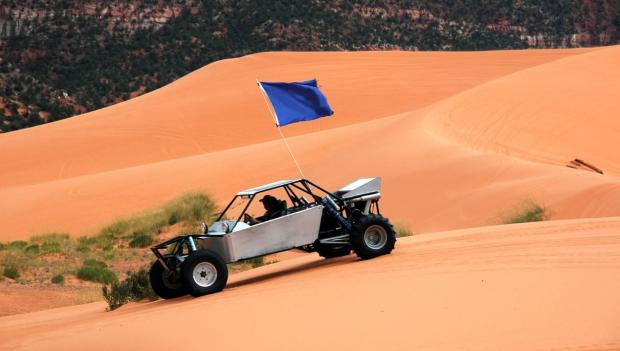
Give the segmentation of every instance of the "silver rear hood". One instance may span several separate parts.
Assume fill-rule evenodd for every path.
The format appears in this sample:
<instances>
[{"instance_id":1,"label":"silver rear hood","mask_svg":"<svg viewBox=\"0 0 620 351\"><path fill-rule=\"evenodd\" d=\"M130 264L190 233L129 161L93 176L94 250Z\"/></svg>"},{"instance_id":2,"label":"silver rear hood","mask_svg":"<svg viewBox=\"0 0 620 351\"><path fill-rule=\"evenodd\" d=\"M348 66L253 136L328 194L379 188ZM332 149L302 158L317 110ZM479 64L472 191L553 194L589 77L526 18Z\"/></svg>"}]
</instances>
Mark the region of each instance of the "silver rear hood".
<instances>
[{"instance_id":1,"label":"silver rear hood","mask_svg":"<svg viewBox=\"0 0 620 351\"><path fill-rule=\"evenodd\" d=\"M344 199L364 194L376 193L380 193L381 183L381 177L375 177L373 178L362 178L354 181L346 185L334 193Z\"/></svg>"}]
</instances>

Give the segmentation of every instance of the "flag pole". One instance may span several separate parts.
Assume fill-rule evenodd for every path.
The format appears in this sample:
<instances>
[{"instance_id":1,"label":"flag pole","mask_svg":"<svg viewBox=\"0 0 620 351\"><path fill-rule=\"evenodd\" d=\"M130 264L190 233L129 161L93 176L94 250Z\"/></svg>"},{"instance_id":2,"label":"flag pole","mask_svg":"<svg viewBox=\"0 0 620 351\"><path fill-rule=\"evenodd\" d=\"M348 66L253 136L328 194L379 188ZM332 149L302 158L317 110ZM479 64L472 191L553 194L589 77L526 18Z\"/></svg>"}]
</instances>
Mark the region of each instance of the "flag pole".
<instances>
[{"instance_id":1,"label":"flag pole","mask_svg":"<svg viewBox=\"0 0 620 351\"><path fill-rule=\"evenodd\" d=\"M266 103L271 114L274 119L277 129L287 149L289 154L293 160L296 167L302 178L305 179L305 176L298 162L295 157L289 144L283 133L279 124L276 112L259 80L257 78L257 84L259 87Z\"/></svg>"}]
</instances>

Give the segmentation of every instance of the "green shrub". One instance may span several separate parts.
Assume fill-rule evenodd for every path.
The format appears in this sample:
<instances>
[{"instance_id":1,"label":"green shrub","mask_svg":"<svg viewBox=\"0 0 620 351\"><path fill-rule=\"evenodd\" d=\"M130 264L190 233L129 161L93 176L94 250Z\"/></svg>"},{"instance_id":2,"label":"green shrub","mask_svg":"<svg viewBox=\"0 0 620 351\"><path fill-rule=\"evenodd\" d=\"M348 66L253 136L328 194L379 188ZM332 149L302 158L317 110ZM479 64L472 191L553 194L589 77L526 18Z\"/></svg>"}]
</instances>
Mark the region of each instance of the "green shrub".
<instances>
[{"instance_id":1,"label":"green shrub","mask_svg":"<svg viewBox=\"0 0 620 351\"><path fill-rule=\"evenodd\" d=\"M3 243L0 243L0 251L4 250L6 247L7 246Z\"/></svg>"},{"instance_id":2,"label":"green shrub","mask_svg":"<svg viewBox=\"0 0 620 351\"><path fill-rule=\"evenodd\" d=\"M90 247L87 245L81 243L77 243L79 244L76 247L76 251L83 253L86 253L91 251Z\"/></svg>"},{"instance_id":3,"label":"green shrub","mask_svg":"<svg viewBox=\"0 0 620 351\"><path fill-rule=\"evenodd\" d=\"M502 221L506 224L522 223L531 222L542 221L547 219L548 215L545 208L533 202L525 202L519 210L515 211L516 212Z\"/></svg>"},{"instance_id":4,"label":"green shrub","mask_svg":"<svg viewBox=\"0 0 620 351\"><path fill-rule=\"evenodd\" d=\"M91 246L95 245L97 242L97 238L93 236L88 237L86 236L82 236L77 239L77 245L75 246L75 250L79 252L86 253L91 251Z\"/></svg>"},{"instance_id":5,"label":"green shrub","mask_svg":"<svg viewBox=\"0 0 620 351\"><path fill-rule=\"evenodd\" d=\"M149 278L149 273L147 269L143 268L136 272L127 272L127 278L121 282L115 282L109 285L104 285L102 288L102 293L104 298L107 302L110 310L114 310L130 301L138 301L147 298L153 300L157 299L157 296L151 288Z\"/></svg>"},{"instance_id":6,"label":"green shrub","mask_svg":"<svg viewBox=\"0 0 620 351\"><path fill-rule=\"evenodd\" d=\"M82 280L98 282L106 284L109 284L117 281L117 276L113 272L106 268L103 268L91 266L83 266L78 269L77 273L77 277Z\"/></svg>"},{"instance_id":7,"label":"green shrub","mask_svg":"<svg viewBox=\"0 0 620 351\"><path fill-rule=\"evenodd\" d=\"M59 233L53 232L51 233L36 235L32 236L30 240L32 243L39 244L41 253L58 253L67 249L71 245L70 238L69 234L65 233Z\"/></svg>"},{"instance_id":8,"label":"green shrub","mask_svg":"<svg viewBox=\"0 0 620 351\"><path fill-rule=\"evenodd\" d=\"M403 237L408 237L413 235L413 234L407 227L398 225L396 227L396 235L398 238Z\"/></svg>"},{"instance_id":9,"label":"green shrub","mask_svg":"<svg viewBox=\"0 0 620 351\"><path fill-rule=\"evenodd\" d=\"M53 276L51 280L52 283L57 284L64 284L65 278L63 274L58 274L54 276Z\"/></svg>"},{"instance_id":10,"label":"green shrub","mask_svg":"<svg viewBox=\"0 0 620 351\"><path fill-rule=\"evenodd\" d=\"M35 254L39 254L40 250L39 245L37 244L34 244L27 246L24 250L25 253L33 255Z\"/></svg>"},{"instance_id":11,"label":"green shrub","mask_svg":"<svg viewBox=\"0 0 620 351\"><path fill-rule=\"evenodd\" d=\"M214 204L208 195L199 193L187 193L179 198L170 202L164 206L164 212L168 224L174 224L183 221L198 221L203 219L212 213L214 208Z\"/></svg>"},{"instance_id":12,"label":"green shrub","mask_svg":"<svg viewBox=\"0 0 620 351\"><path fill-rule=\"evenodd\" d=\"M117 281L117 277L116 274L108 269L106 263L95 259L85 259L81 267L77 270L77 275L79 279L98 282L102 283L107 284Z\"/></svg>"},{"instance_id":13,"label":"green shrub","mask_svg":"<svg viewBox=\"0 0 620 351\"><path fill-rule=\"evenodd\" d=\"M9 267L19 267L21 271L22 271L33 266L37 263L35 259L30 255L21 250L19 251L9 251L0 255L0 266Z\"/></svg>"},{"instance_id":14,"label":"green shrub","mask_svg":"<svg viewBox=\"0 0 620 351\"><path fill-rule=\"evenodd\" d=\"M21 276L20 275L18 271L15 267L5 267L3 272L3 276L16 280L17 279Z\"/></svg>"},{"instance_id":15,"label":"green shrub","mask_svg":"<svg viewBox=\"0 0 620 351\"><path fill-rule=\"evenodd\" d=\"M30 241L34 243L52 243L65 244L70 241L70 237L68 233L62 233L53 232L49 233L36 235L31 236Z\"/></svg>"},{"instance_id":16,"label":"green shrub","mask_svg":"<svg viewBox=\"0 0 620 351\"><path fill-rule=\"evenodd\" d=\"M167 203L160 208L144 212L131 217L119 219L101 229L94 238L96 245L104 250L110 250L117 240L129 240L129 246L133 248L142 248L151 245L154 241L153 235L167 230L168 226L181 222L196 221L200 220L211 215L214 205L210 198L207 195L198 193L189 193ZM80 238L80 243L84 245L91 245L91 239L84 238Z\"/></svg>"},{"instance_id":17,"label":"green shrub","mask_svg":"<svg viewBox=\"0 0 620 351\"><path fill-rule=\"evenodd\" d=\"M173 212L169 214L168 221L168 225L173 225L179 222L178 214L175 212Z\"/></svg>"},{"instance_id":18,"label":"green shrub","mask_svg":"<svg viewBox=\"0 0 620 351\"><path fill-rule=\"evenodd\" d=\"M103 239L105 238L113 240L118 237L124 236L130 229L130 224L128 220L120 219L113 223L102 228L97 235L97 239Z\"/></svg>"},{"instance_id":19,"label":"green shrub","mask_svg":"<svg viewBox=\"0 0 620 351\"><path fill-rule=\"evenodd\" d=\"M41 251L44 253L56 253L61 252L61 247L59 243L43 243L41 246Z\"/></svg>"},{"instance_id":20,"label":"green shrub","mask_svg":"<svg viewBox=\"0 0 620 351\"><path fill-rule=\"evenodd\" d=\"M265 264L264 260L264 256L259 256L261 257L256 257L245 261L251 264L252 268L257 268L262 266Z\"/></svg>"},{"instance_id":21,"label":"green shrub","mask_svg":"<svg viewBox=\"0 0 620 351\"><path fill-rule=\"evenodd\" d=\"M23 250L24 248L28 246L28 244L26 241L18 240L16 241L14 241L7 244L7 249L14 250Z\"/></svg>"},{"instance_id":22,"label":"green shrub","mask_svg":"<svg viewBox=\"0 0 620 351\"><path fill-rule=\"evenodd\" d=\"M86 266L100 268L107 268L107 264L105 262L90 258L88 258L83 261L83 266Z\"/></svg>"},{"instance_id":23,"label":"green shrub","mask_svg":"<svg viewBox=\"0 0 620 351\"><path fill-rule=\"evenodd\" d=\"M84 245L88 246L93 245L97 243L97 238L93 236L88 236L90 237L84 236L82 236L78 238L78 244Z\"/></svg>"},{"instance_id":24,"label":"green shrub","mask_svg":"<svg viewBox=\"0 0 620 351\"><path fill-rule=\"evenodd\" d=\"M146 247L150 245L154 242L154 239L152 235L147 234L140 232L136 232L138 233L133 233L133 237L129 243L129 247L134 248L142 248Z\"/></svg>"}]
</instances>

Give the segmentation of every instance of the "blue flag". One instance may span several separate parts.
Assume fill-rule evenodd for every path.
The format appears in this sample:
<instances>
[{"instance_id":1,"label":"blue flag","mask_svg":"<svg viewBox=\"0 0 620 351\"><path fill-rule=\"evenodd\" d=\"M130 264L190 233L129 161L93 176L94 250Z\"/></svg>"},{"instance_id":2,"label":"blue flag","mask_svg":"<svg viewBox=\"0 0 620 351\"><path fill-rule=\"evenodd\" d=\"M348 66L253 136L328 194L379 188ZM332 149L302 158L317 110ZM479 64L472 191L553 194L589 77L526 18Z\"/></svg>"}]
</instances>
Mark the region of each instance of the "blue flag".
<instances>
[{"instance_id":1,"label":"blue flag","mask_svg":"<svg viewBox=\"0 0 620 351\"><path fill-rule=\"evenodd\" d=\"M306 81L288 83L280 82L260 82L259 84L270 101L275 113L276 125L281 126L302 121L309 121L323 117L330 116L334 113L328 103L326 98L318 88L316 79Z\"/></svg>"}]
</instances>

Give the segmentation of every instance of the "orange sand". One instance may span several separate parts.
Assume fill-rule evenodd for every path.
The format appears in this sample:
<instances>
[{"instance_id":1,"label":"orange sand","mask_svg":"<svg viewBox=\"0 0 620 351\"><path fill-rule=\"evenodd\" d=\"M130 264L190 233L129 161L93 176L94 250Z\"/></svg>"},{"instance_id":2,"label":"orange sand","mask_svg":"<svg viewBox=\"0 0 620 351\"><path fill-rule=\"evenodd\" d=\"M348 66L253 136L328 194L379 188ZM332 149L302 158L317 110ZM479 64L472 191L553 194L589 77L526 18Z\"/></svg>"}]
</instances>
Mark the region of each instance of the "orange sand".
<instances>
[{"instance_id":1,"label":"orange sand","mask_svg":"<svg viewBox=\"0 0 620 351\"><path fill-rule=\"evenodd\" d=\"M189 350L500 350L620 350L620 306L618 302L620 266L620 219L611 219L558 221L509 226L478 228L416 236L399 240L393 254L372 260L358 261L352 256L326 261L313 254L263 267L232 276L228 288L218 294L197 298L186 297L174 300L134 304L110 313L104 312L104 302L0 318L0 350L158 350L182 347Z\"/></svg>"},{"instance_id":2,"label":"orange sand","mask_svg":"<svg viewBox=\"0 0 620 351\"><path fill-rule=\"evenodd\" d=\"M175 346L222 349L309 350L323 349L456 350L620 350L620 234L620 155L613 150L620 91L620 46L589 50L538 50L471 53L366 52L356 53L264 53L211 64L164 88L124 103L60 122L0 136L0 224L0 240L8 241L51 230L68 230L73 235L87 234L114 218L157 205L187 190L208 190L220 204L242 188L297 175L255 85L255 80L293 80L317 77L337 114L333 117L283 128L308 178L332 189L358 177L380 175L384 180L382 210L395 222L408 225L415 233L457 229L400 240L394 254L361 263L352 256L330 261L308 255L233 276L230 288L214 296L135 304L105 314L101 303L0 318L0 349L122 349L149 350ZM575 219L513 226L493 227L527 199L545 205L553 219ZM576 157L602 168L606 175L563 167Z\"/></svg>"},{"instance_id":3,"label":"orange sand","mask_svg":"<svg viewBox=\"0 0 620 351\"><path fill-rule=\"evenodd\" d=\"M440 104L429 113L427 120L431 130L436 130L477 149L502 153L541 162L563 165L576 158L582 159L615 176L620 176L620 154L614 146L620 132L620 119L618 113L618 103L620 96L620 47L616 46L582 55L577 55L524 70L481 85L450 98Z\"/></svg>"}]
</instances>

